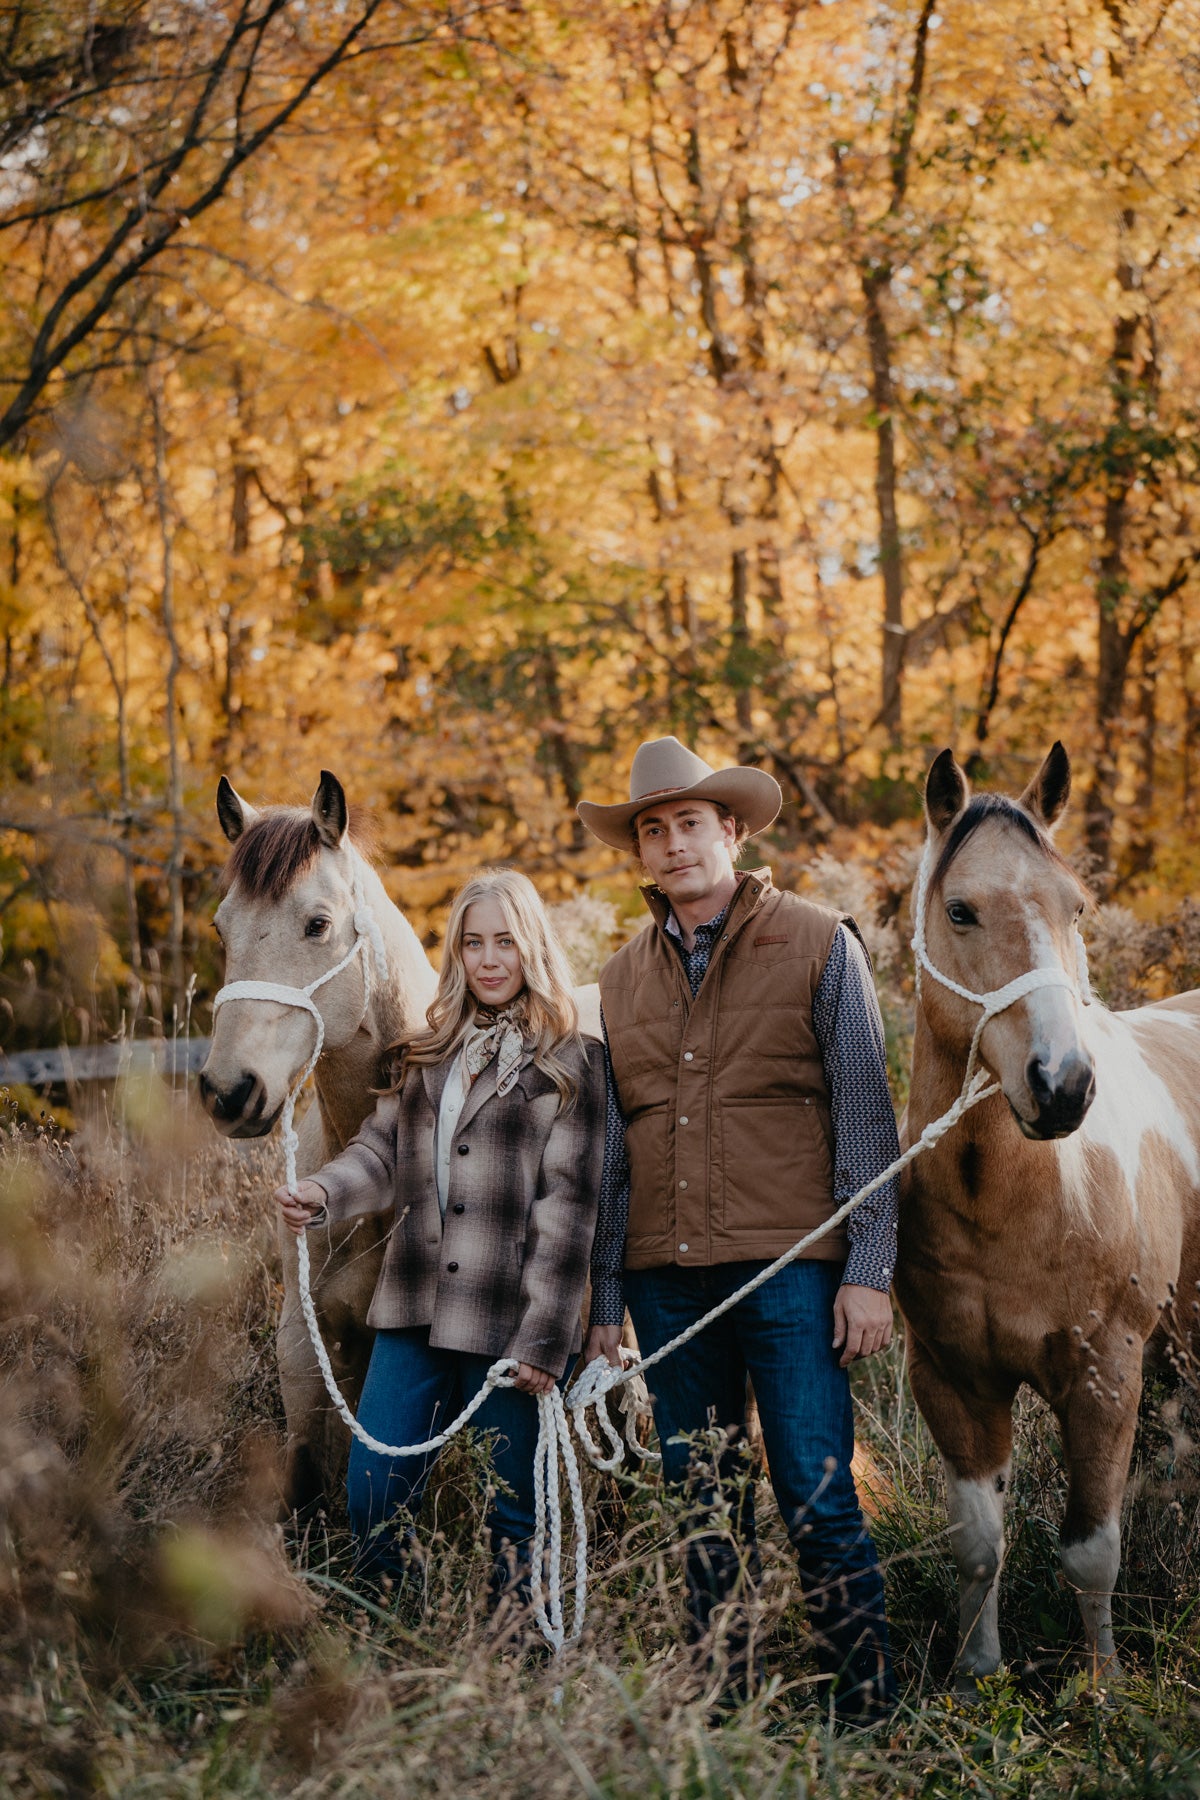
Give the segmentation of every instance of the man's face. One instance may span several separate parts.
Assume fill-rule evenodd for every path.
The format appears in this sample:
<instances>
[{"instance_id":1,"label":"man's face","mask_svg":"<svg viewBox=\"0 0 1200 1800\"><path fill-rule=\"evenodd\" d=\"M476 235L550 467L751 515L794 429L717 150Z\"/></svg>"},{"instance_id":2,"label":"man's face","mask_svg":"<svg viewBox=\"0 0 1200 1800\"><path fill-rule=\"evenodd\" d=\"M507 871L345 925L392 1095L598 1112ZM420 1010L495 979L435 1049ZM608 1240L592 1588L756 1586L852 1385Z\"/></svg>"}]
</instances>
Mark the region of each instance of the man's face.
<instances>
[{"instance_id":1,"label":"man's face","mask_svg":"<svg viewBox=\"0 0 1200 1800\"><path fill-rule=\"evenodd\" d=\"M705 801L659 802L637 815L638 846L644 866L673 904L698 902L727 882L732 873L737 827L732 817L722 815L713 804Z\"/></svg>"}]
</instances>

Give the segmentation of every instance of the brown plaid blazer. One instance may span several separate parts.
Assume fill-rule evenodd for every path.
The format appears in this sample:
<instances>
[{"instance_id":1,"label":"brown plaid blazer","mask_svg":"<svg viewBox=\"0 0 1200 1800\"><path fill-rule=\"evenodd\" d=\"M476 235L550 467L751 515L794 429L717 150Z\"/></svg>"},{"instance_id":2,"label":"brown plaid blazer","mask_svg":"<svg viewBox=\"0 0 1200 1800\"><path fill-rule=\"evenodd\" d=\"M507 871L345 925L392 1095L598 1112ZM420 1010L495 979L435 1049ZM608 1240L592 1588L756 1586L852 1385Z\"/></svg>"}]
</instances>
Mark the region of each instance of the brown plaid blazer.
<instances>
[{"instance_id":1,"label":"brown plaid blazer","mask_svg":"<svg viewBox=\"0 0 1200 1800\"><path fill-rule=\"evenodd\" d=\"M495 1059L475 1078L454 1133L445 1221L440 1215L435 1178L435 1134L441 1096L452 1062L413 1071L398 1094L384 1096L344 1151L312 1176L327 1194L327 1215L312 1222L321 1224L394 1208L395 1214L367 1321L376 1330L428 1325L433 1346L497 1357L509 1355L559 1377L580 1344L580 1312L595 1225L604 1147L606 1088L602 1046L594 1042L562 1051L579 1093L571 1110L560 1113L557 1091L527 1049L517 1081L505 1096L497 1095Z\"/></svg>"}]
</instances>

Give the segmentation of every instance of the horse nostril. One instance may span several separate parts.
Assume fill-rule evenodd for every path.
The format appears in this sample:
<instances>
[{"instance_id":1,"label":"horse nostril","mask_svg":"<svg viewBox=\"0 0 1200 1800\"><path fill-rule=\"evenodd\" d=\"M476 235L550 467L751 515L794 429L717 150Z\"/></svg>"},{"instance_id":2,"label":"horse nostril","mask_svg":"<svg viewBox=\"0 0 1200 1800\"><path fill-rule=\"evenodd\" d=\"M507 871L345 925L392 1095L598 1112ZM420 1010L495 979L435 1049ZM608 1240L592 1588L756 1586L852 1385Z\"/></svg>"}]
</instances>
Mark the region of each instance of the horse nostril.
<instances>
[{"instance_id":1,"label":"horse nostril","mask_svg":"<svg viewBox=\"0 0 1200 1800\"><path fill-rule=\"evenodd\" d=\"M1047 1064L1040 1054L1031 1055L1026 1067L1027 1086L1037 1109L1038 1135L1063 1135L1077 1128L1091 1105L1095 1092L1095 1074L1090 1056L1072 1051L1061 1058L1051 1078Z\"/></svg>"},{"instance_id":2,"label":"horse nostril","mask_svg":"<svg viewBox=\"0 0 1200 1800\"><path fill-rule=\"evenodd\" d=\"M256 1085L256 1078L252 1073L244 1071L240 1080L233 1088L222 1091L202 1071L197 1079L203 1102L216 1118L226 1121L236 1120L242 1117Z\"/></svg>"},{"instance_id":3,"label":"horse nostril","mask_svg":"<svg viewBox=\"0 0 1200 1800\"><path fill-rule=\"evenodd\" d=\"M1031 1096L1039 1107L1045 1107L1054 1099L1055 1090L1048 1077L1046 1063L1036 1054L1029 1059L1026 1070L1027 1085Z\"/></svg>"}]
</instances>

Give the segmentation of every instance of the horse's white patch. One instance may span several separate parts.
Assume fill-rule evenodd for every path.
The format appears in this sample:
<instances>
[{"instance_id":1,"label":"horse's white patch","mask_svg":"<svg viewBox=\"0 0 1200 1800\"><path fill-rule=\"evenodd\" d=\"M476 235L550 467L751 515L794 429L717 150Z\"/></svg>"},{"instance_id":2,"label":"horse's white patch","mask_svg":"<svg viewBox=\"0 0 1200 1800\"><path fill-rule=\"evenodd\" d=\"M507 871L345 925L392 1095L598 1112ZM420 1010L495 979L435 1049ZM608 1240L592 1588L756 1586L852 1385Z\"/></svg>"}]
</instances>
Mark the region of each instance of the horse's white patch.
<instances>
[{"instance_id":1,"label":"horse's white patch","mask_svg":"<svg viewBox=\"0 0 1200 1800\"><path fill-rule=\"evenodd\" d=\"M1175 1151L1193 1183L1200 1184L1200 1156L1179 1105L1164 1080L1151 1068L1138 1041L1139 1031L1156 1028L1159 1019L1144 1015L1113 1015L1096 1002L1084 1011L1083 1038L1095 1066L1096 1097L1077 1133L1056 1142L1065 1203L1081 1215L1089 1217L1089 1149L1104 1149L1112 1154L1123 1177L1131 1210L1136 1212L1143 1143L1148 1133L1154 1133Z\"/></svg>"},{"instance_id":2,"label":"horse's white patch","mask_svg":"<svg viewBox=\"0 0 1200 1800\"><path fill-rule=\"evenodd\" d=\"M951 1545L960 1578L960 1639L958 1667L961 1674L974 1676L994 1673L1000 1662L998 1623L998 1577L1003 1558L1004 1541L1003 1528L1004 1498L1009 1486L1011 1463L987 1478L959 1479L947 1463L945 1469Z\"/></svg>"},{"instance_id":3,"label":"horse's white patch","mask_svg":"<svg viewBox=\"0 0 1200 1800\"><path fill-rule=\"evenodd\" d=\"M1073 1544L1060 1546L1060 1558L1067 1581L1075 1589L1090 1653L1105 1661L1115 1658L1111 1614L1111 1599L1120 1565L1120 1537L1118 1519L1111 1518L1098 1527L1085 1539Z\"/></svg>"}]
</instances>

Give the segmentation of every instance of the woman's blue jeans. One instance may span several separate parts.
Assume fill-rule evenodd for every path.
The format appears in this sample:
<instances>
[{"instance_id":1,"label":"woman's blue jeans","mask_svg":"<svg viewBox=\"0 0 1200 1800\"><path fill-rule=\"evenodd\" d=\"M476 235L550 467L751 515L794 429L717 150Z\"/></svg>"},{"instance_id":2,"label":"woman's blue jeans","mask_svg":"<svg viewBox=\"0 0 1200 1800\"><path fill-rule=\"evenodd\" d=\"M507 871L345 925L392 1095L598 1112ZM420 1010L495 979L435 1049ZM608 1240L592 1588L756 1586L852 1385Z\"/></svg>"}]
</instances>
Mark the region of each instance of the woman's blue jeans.
<instances>
[{"instance_id":1,"label":"woman's blue jeans","mask_svg":"<svg viewBox=\"0 0 1200 1800\"><path fill-rule=\"evenodd\" d=\"M428 1327L380 1331L376 1335L358 1414L363 1427L381 1442L399 1445L426 1441L452 1420L481 1385L494 1358L430 1347ZM493 1434L492 1465L499 1479L487 1518L495 1566L494 1595L514 1579L527 1596L534 1514L533 1469L538 1427L537 1398L510 1388L495 1388L470 1422L475 1429ZM392 1459L372 1451L353 1438L347 1480L349 1515L357 1550L356 1569L365 1578L403 1577L409 1564L411 1543L408 1521L417 1511L438 1453ZM408 1515L398 1531L396 1513Z\"/></svg>"},{"instance_id":2,"label":"woman's blue jeans","mask_svg":"<svg viewBox=\"0 0 1200 1800\"><path fill-rule=\"evenodd\" d=\"M718 1488L727 1500L738 1494L736 1441L745 1427L747 1375L753 1380L772 1485L797 1559L820 1671L832 1684L837 1711L845 1717L890 1706L895 1693L878 1560L861 1512L851 1472L853 1424L849 1379L832 1347L834 1299L843 1273L838 1263L799 1259L648 1373L666 1481L688 1497L688 1529L699 1533L688 1549L689 1610L694 1627L704 1628L714 1605L733 1594L743 1564L754 1570L756 1541L752 1484L741 1482L740 1501L722 1527L712 1519ZM652 1353L767 1265L762 1262L741 1262L696 1269L668 1266L624 1272L625 1295L643 1356ZM716 1426L732 1433L715 1462L680 1439Z\"/></svg>"}]
</instances>

